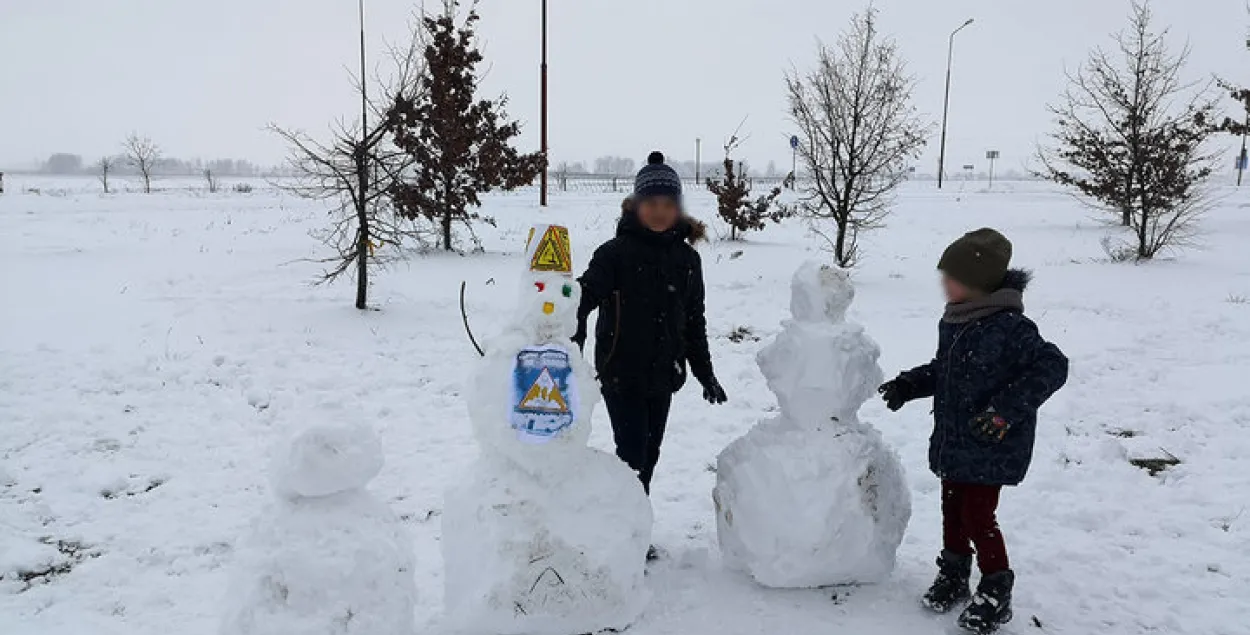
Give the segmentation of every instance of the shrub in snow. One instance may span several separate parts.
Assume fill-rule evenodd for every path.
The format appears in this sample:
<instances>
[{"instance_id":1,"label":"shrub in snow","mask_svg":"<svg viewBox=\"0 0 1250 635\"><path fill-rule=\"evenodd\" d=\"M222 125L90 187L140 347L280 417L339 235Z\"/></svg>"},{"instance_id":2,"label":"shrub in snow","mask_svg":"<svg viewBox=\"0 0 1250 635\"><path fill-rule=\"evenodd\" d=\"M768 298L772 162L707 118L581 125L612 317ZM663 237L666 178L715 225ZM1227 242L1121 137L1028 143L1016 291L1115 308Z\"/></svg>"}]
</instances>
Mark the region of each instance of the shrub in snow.
<instances>
[{"instance_id":1,"label":"shrub in snow","mask_svg":"<svg viewBox=\"0 0 1250 635\"><path fill-rule=\"evenodd\" d=\"M412 539L389 508L363 489L383 465L380 444L368 426L324 426L300 432L276 454L272 473L277 499L258 520L237 552L226 611L220 630L221 635L409 635L414 631L415 583Z\"/></svg>"},{"instance_id":2,"label":"shrub in snow","mask_svg":"<svg viewBox=\"0 0 1250 635\"><path fill-rule=\"evenodd\" d=\"M629 627L645 605L644 569L652 522L651 507L635 474L617 458L587 446L592 410L599 397L593 372L568 341L574 330L580 288L573 277L566 229L542 226L532 232L527 251L528 272L523 278L516 317L502 335L486 343L486 354L470 378L469 413L482 456L447 493L442 521L442 545L445 567L445 598L449 615L465 632L489 634L566 635Z\"/></svg>"},{"instance_id":3,"label":"shrub in snow","mask_svg":"<svg viewBox=\"0 0 1250 635\"><path fill-rule=\"evenodd\" d=\"M808 587L880 581L890 573L910 515L910 496L901 464L874 428L859 421L857 411L883 379L877 360L880 350L860 326L844 321L855 292L844 271L809 262L800 268L792 282L791 320L784 323L783 331L758 355L757 362L780 403L782 416L759 424L719 455L714 499L718 516L718 537L726 564L751 574L761 584L773 587Z\"/></svg>"}]
</instances>

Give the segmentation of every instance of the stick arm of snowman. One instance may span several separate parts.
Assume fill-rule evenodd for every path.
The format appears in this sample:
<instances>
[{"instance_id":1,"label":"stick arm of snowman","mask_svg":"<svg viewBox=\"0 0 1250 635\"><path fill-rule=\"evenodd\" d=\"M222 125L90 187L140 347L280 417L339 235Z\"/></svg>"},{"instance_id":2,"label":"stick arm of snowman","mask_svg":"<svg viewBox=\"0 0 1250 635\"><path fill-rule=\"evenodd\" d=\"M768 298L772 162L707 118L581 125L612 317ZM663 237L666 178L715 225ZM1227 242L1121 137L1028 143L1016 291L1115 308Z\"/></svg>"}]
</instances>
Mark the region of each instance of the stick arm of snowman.
<instances>
[{"instance_id":1,"label":"stick arm of snowman","mask_svg":"<svg viewBox=\"0 0 1250 635\"><path fill-rule=\"evenodd\" d=\"M480 356L485 357L484 352L478 343L471 329L467 315L465 300L467 282L463 280L460 286L459 303L463 324L469 339L475 349Z\"/></svg>"}]
</instances>

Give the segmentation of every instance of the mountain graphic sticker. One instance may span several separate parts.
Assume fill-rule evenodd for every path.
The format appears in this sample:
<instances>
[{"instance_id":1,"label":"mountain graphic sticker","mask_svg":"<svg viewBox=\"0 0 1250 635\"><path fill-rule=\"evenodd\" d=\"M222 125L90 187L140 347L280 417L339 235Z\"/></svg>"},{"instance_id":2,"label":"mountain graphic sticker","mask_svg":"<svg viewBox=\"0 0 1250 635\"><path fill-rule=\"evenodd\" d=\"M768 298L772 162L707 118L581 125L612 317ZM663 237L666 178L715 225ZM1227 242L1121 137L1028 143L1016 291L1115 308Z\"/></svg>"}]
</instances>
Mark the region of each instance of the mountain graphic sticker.
<instances>
[{"instance_id":1,"label":"mountain graphic sticker","mask_svg":"<svg viewBox=\"0 0 1250 635\"><path fill-rule=\"evenodd\" d=\"M539 376L532 385L518 406L520 409L546 412L563 413L568 412L568 405L548 368L544 367Z\"/></svg>"},{"instance_id":2,"label":"mountain graphic sticker","mask_svg":"<svg viewBox=\"0 0 1250 635\"><path fill-rule=\"evenodd\" d=\"M522 442L540 444L550 441L574 424L579 407L576 380L568 350L556 345L526 347L518 351L512 371L512 387L510 405L510 425Z\"/></svg>"}]
</instances>

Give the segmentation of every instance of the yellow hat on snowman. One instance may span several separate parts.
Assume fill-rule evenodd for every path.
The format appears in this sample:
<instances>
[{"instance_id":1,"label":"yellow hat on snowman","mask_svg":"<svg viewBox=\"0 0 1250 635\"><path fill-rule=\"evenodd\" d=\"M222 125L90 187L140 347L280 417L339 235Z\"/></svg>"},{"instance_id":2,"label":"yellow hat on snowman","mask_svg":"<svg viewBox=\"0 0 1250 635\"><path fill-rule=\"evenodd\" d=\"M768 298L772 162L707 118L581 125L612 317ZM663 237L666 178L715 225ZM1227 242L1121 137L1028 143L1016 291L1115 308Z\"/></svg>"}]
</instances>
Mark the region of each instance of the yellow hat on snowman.
<instances>
[{"instance_id":1,"label":"yellow hat on snowman","mask_svg":"<svg viewBox=\"0 0 1250 635\"><path fill-rule=\"evenodd\" d=\"M553 273L573 277L570 241L568 228L557 225L537 225L532 227L527 238L526 255L529 271L541 273Z\"/></svg>"}]
</instances>

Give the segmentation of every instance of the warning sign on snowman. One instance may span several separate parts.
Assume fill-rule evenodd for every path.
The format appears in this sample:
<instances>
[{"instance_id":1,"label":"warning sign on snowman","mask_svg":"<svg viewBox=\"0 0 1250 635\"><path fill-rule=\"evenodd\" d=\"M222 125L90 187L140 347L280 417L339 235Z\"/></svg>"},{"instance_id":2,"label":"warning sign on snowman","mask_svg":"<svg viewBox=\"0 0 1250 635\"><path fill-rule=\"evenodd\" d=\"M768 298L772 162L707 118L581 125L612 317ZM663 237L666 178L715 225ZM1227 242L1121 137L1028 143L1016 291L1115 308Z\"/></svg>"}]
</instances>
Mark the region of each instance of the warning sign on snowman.
<instances>
[{"instance_id":1,"label":"warning sign on snowman","mask_svg":"<svg viewBox=\"0 0 1250 635\"><path fill-rule=\"evenodd\" d=\"M527 243L530 270L536 272L551 272L572 275L572 261L568 230L564 226L550 225L545 227L531 228ZM542 234L537 235L537 243L535 229L539 229Z\"/></svg>"},{"instance_id":2,"label":"warning sign on snowman","mask_svg":"<svg viewBox=\"0 0 1250 635\"><path fill-rule=\"evenodd\" d=\"M556 346L525 347L518 352L513 373L514 378L512 399L511 426L516 431L520 440L532 443L545 443L573 424L577 408L575 379L570 362L569 354L565 349Z\"/></svg>"}]
</instances>

